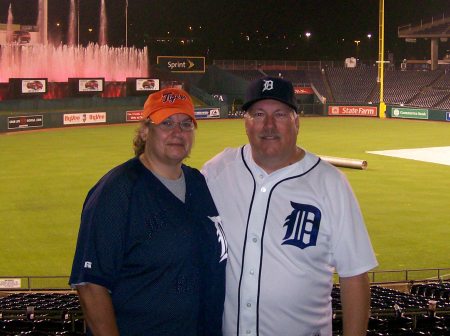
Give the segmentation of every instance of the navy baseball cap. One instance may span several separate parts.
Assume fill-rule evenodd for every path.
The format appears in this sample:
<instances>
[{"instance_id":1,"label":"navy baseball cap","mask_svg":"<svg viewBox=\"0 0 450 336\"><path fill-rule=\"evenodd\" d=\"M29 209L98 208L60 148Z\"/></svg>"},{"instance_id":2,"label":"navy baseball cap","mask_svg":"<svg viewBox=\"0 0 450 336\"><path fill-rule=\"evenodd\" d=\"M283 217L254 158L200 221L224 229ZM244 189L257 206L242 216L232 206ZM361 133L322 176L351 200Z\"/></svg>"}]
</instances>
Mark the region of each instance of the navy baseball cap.
<instances>
[{"instance_id":1,"label":"navy baseball cap","mask_svg":"<svg viewBox=\"0 0 450 336\"><path fill-rule=\"evenodd\" d=\"M292 108L297 112L297 106L295 98L295 94L294 89L292 83L288 81L278 77L265 77L256 80L250 83L246 91L246 96L245 94L246 101L242 107L244 111L247 111L251 105L258 101L268 99L272 99L277 100L284 103Z\"/></svg>"}]
</instances>

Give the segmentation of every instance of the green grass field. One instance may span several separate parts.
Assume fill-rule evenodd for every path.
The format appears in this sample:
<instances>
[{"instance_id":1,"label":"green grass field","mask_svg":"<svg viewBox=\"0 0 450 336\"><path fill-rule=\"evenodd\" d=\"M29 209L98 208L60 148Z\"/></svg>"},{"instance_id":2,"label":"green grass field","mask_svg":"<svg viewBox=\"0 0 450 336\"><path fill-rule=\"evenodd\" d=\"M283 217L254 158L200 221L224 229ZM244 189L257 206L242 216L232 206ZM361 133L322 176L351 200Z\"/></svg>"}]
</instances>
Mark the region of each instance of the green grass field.
<instances>
[{"instance_id":1,"label":"green grass field","mask_svg":"<svg viewBox=\"0 0 450 336\"><path fill-rule=\"evenodd\" d=\"M342 169L349 179L359 200L380 265L378 269L446 268L450 266L450 166L369 154L365 151L440 146L450 146L450 123L354 118L302 118L299 140L301 147L318 154L368 160L368 170ZM131 144L136 124L60 129L0 135L0 229L0 276L38 275L69 275L78 229L81 206L90 187L111 168L133 156ZM199 168L208 159L226 147L243 145L246 141L242 120L220 120L214 121L200 121L193 152L186 163Z\"/></svg>"}]
</instances>

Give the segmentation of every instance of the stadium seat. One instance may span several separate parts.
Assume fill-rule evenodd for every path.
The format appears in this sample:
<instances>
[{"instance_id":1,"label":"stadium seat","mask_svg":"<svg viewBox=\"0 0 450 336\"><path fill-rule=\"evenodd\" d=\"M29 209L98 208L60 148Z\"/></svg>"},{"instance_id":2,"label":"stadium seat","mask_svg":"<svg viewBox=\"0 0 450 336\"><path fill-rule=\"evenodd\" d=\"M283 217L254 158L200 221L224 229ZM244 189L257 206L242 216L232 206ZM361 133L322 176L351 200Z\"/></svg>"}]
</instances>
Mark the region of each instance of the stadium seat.
<instances>
[{"instance_id":1,"label":"stadium seat","mask_svg":"<svg viewBox=\"0 0 450 336\"><path fill-rule=\"evenodd\" d=\"M342 319L340 316L338 317L335 315L333 315L332 324L332 329L334 333L342 333L343 329L343 323Z\"/></svg>"},{"instance_id":2,"label":"stadium seat","mask_svg":"<svg viewBox=\"0 0 450 336\"><path fill-rule=\"evenodd\" d=\"M32 321L24 320L5 320L7 321L2 321L3 327L3 331L10 332L15 332L20 331L18 332L28 331L32 331L33 329L33 323Z\"/></svg>"},{"instance_id":3,"label":"stadium seat","mask_svg":"<svg viewBox=\"0 0 450 336\"><path fill-rule=\"evenodd\" d=\"M378 331L385 330L387 329L387 325L386 320L375 316L370 316L369 319L368 326L368 330L371 331Z\"/></svg>"}]
</instances>

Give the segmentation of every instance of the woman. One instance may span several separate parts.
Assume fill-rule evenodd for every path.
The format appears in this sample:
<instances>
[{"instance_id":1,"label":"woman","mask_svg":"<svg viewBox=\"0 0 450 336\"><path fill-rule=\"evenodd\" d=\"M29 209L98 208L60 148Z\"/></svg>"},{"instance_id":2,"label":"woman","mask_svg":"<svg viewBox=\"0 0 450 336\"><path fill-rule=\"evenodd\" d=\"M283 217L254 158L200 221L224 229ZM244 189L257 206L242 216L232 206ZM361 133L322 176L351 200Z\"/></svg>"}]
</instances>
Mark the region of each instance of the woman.
<instances>
[{"instance_id":1,"label":"woman","mask_svg":"<svg viewBox=\"0 0 450 336\"><path fill-rule=\"evenodd\" d=\"M217 211L203 177L198 170L188 167L182 163L191 151L197 126L193 104L188 94L181 89L169 88L150 95L144 106L143 119L134 142L136 157L114 168L101 179L89 193L83 207L80 229L70 282L78 291L85 318L91 333L95 335L184 335L221 335L221 323L224 294L224 272L227 255L226 244Z\"/></svg>"}]
</instances>

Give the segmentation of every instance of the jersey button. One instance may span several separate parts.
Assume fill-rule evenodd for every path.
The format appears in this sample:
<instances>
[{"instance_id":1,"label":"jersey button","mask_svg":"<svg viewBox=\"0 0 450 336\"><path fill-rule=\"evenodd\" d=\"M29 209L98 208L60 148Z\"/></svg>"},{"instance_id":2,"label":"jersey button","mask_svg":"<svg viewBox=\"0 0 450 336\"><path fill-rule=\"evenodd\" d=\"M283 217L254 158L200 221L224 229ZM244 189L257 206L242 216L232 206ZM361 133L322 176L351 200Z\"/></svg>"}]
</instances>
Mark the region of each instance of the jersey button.
<instances>
[{"instance_id":1,"label":"jersey button","mask_svg":"<svg viewBox=\"0 0 450 336\"><path fill-rule=\"evenodd\" d=\"M246 330L246 334L251 334L251 330Z\"/></svg>"},{"instance_id":2,"label":"jersey button","mask_svg":"<svg viewBox=\"0 0 450 336\"><path fill-rule=\"evenodd\" d=\"M260 192L266 192L267 188L266 190L266 187L262 187L260 190L262 191Z\"/></svg>"},{"instance_id":3,"label":"jersey button","mask_svg":"<svg viewBox=\"0 0 450 336\"><path fill-rule=\"evenodd\" d=\"M253 269L248 272L252 275L254 275L254 270Z\"/></svg>"},{"instance_id":4,"label":"jersey button","mask_svg":"<svg viewBox=\"0 0 450 336\"><path fill-rule=\"evenodd\" d=\"M251 303L247 303L246 305L249 309L251 307Z\"/></svg>"},{"instance_id":5,"label":"jersey button","mask_svg":"<svg viewBox=\"0 0 450 336\"><path fill-rule=\"evenodd\" d=\"M253 240L252 241L255 243L259 240L255 237L251 239Z\"/></svg>"}]
</instances>

